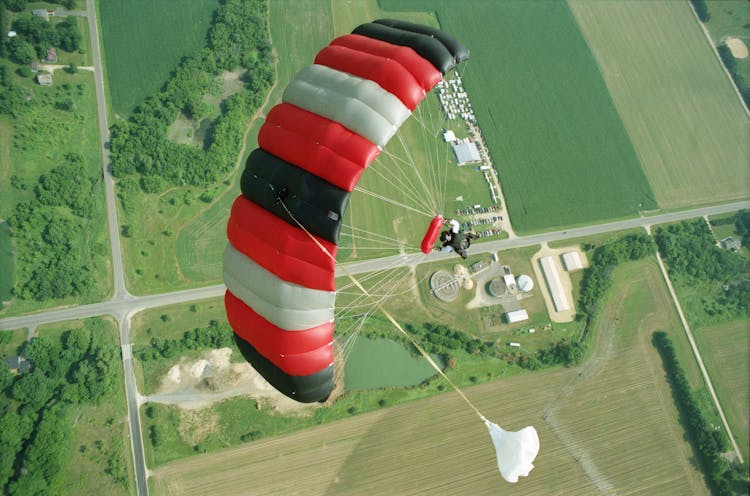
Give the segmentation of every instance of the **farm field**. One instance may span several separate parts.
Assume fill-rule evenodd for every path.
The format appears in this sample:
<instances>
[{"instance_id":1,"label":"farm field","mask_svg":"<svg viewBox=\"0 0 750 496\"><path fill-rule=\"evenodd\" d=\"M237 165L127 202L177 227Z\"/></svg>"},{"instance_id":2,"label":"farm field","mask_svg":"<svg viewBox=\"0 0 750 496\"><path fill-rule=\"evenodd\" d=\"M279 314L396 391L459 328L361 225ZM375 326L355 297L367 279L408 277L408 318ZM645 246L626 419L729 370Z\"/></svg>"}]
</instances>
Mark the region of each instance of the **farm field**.
<instances>
[{"instance_id":1,"label":"farm field","mask_svg":"<svg viewBox=\"0 0 750 496\"><path fill-rule=\"evenodd\" d=\"M478 121L499 173L514 229L521 233L628 216L656 207L651 190L596 64L565 2L500 2L474 1L469 8L456 9L452 2L430 2L419 0L400 2L386 0L381 4L385 9L435 10L443 28L457 37L471 50L472 57L463 70L464 84L473 102Z\"/></svg>"},{"instance_id":2,"label":"farm field","mask_svg":"<svg viewBox=\"0 0 750 496\"><path fill-rule=\"evenodd\" d=\"M750 156L750 121L703 33L688 3L667 1L635 2L570 0L570 7L599 65L614 102L645 171L660 208L669 209L734 200L750 196L750 170L747 166Z\"/></svg>"},{"instance_id":3,"label":"farm field","mask_svg":"<svg viewBox=\"0 0 750 496\"><path fill-rule=\"evenodd\" d=\"M748 449L750 434L748 422L750 418L750 361L748 355L750 348L750 334L748 330L748 321L741 320L721 325L701 328L695 331L694 335L722 406L745 459L749 456Z\"/></svg>"},{"instance_id":4,"label":"farm field","mask_svg":"<svg viewBox=\"0 0 750 496\"><path fill-rule=\"evenodd\" d=\"M692 452L684 437L659 357L650 342L653 330L667 330L676 344L685 342L674 311L665 312L669 296L653 259L621 266L614 273L614 284L595 329L597 343L593 358L577 369L559 369L492 382L464 390L485 416L514 431L530 423L538 429L542 447L530 477L510 486L503 482L497 472L494 453L484 427L456 394L448 393L357 416L283 436L261 440L216 453L169 463L154 470L152 478L156 495L218 494L289 494L296 491L311 494L393 493L413 494L429 492L465 494L488 494L502 489L504 494L591 494L603 491L638 494L708 494L701 477L691 462Z\"/></svg>"},{"instance_id":5,"label":"farm field","mask_svg":"<svg viewBox=\"0 0 750 496\"><path fill-rule=\"evenodd\" d=\"M176 0L161 0L156 2L145 0L124 2L99 1L101 27L112 110L120 116L126 116L147 97L157 92L165 82L182 57L191 55L206 44L206 36L213 12L219 5L218 0L194 0L187 2Z\"/></svg>"}]
</instances>

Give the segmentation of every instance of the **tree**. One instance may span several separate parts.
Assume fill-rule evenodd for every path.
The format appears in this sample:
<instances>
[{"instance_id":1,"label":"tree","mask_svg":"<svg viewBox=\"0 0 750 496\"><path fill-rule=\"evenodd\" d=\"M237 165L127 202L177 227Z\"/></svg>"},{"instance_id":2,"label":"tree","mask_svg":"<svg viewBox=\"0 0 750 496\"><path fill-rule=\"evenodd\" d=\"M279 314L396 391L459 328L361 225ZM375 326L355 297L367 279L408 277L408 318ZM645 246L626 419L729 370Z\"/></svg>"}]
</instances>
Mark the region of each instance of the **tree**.
<instances>
[{"instance_id":1,"label":"tree","mask_svg":"<svg viewBox=\"0 0 750 496\"><path fill-rule=\"evenodd\" d=\"M5 6L10 10L16 12L20 12L26 8L28 0L5 0Z\"/></svg>"},{"instance_id":2,"label":"tree","mask_svg":"<svg viewBox=\"0 0 750 496\"><path fill-rule=\"evenodd\" d=\"M20 64L28 64L37 58L37 53L34 45L24 39L20 36L16 36L7 44L8 56L13 61Z\"/></svg>"},{"instance_id":3,"label":"tree","mask_svg":"<svg viewBox=\"0 0 750 496\"><path fill-rule=\"evenodd\" d=\"M76 20L72 17L67 17L56 25L56 29L59 39L59 47L68 52L74 52L80 47L81 39L81 35Z\"/></svg>"}]
</instances>

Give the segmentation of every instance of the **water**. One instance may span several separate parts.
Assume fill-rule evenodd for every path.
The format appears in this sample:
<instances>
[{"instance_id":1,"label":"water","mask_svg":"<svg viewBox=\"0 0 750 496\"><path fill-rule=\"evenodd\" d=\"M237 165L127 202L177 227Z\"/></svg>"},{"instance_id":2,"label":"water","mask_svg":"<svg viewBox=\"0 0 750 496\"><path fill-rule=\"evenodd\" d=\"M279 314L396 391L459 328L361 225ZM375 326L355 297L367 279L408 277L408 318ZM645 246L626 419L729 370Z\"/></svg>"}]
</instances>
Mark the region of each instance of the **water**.
<instances>
[{"instance_id":1,"label":"water","mask_svg":"<svg viewBox=\"0 0 750 496\"><path fill-rule=\"evenodd\" d=\"M423 357L414 357L398 342L385 339L371 339L360 336L355 343L345 365L345 386L346 390L363 389L373 389L387 387L414 386L437 373ZM437 357L432 357L441 368L445 365Z\"/></svg>"}]
</instances>

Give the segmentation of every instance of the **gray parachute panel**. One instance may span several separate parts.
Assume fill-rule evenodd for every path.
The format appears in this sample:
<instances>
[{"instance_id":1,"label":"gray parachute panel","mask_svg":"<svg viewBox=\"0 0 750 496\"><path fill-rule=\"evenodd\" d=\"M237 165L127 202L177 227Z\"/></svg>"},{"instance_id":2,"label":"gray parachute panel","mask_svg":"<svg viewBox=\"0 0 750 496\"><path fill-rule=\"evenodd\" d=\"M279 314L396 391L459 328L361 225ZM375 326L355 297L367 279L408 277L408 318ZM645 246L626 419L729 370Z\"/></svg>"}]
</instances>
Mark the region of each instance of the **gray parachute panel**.
<instances>
[{"instance_id":1,"label":"gray parachute panel","mask_svg":"<svg viewBox=\"0 0 750 496\"><path fill-rule=\"evenodd\" d=\"M337 122L383 148L410 114L409 110L397 97L380 87L377 83L320 65L311 65L301 70L286 88L282 100Z\"/></svg>"},{"instance_id":2,"label":"gray parachute panel","mask_svg":"<svg viewBox=\"0 0 750 496\"><path fill-rule=\"evenodd\" d=\"M232 245L228 244L224 252L223 276L225 284L231 293L248 305L257 313L273 324L285 330L305 330L332 321L334 317L335 292L317 290L283 281L235 249Z\"/></svg>"}]
</instances>

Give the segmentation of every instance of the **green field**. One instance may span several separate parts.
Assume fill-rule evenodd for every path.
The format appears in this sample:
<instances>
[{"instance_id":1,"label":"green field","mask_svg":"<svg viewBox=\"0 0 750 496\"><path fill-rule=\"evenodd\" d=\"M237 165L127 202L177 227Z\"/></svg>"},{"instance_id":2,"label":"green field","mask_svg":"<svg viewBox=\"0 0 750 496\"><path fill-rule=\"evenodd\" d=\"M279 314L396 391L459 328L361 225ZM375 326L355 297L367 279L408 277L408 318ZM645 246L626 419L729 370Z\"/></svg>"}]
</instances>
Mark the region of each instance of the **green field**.
<instances>
[{"instance_id":1,"label":"green field","mask_svg":"<svg viewBox=\"0 0 750 496\"><path fill-rule=\"evenodd\" d=\"M10 234L10 229L7 222L0 221L0 272L3 276L0 280L0 308L4 307L4 302L10 300L13 296L12 292L15 281L15 259L12 241Z\"/></svg>"},{"instance_id":2,"label":"green field","mask_svg":"<svg viewBox=\"0 0 750 496\"><path fill-rule=\"evenodd\" d=\"M653 196L596 64L565 2L506 2L474 1L468 8L456 9L452 2L430 2L415 0L406 2L383 1L384 8L436 10L442 28L456 36L471 50L472 58L462 70L464 83L471 98L481 127L501 179L514 229L524 232L627 216L655 207Z\"/></svg>"},{"instance_id":3,"label":"green field","mask_svg":"<svg viewBox=\"0 0 750 496\"><path fill-rule=\"evenodd\" d=\"M750 121L703 33L688 2L659 1L639 2L570 0L570 6L583 33L595 56L621 118L636 150L660 207L668 209L735 200L750 197Z\"/></svg>"},{"instance_id":4,"label":"green field","mask_svg":"<svg viewBox=\"0 0 750 496\"><path fill-rule=\"evenodd\" d=\"M750 339L749 324L747 319L726 324L703 328L695 331L694 335L726 416L745 459L749 456L748 449L750 434L750 428L748 424L750 417L750 361L747 354L750 349Z\"/></svg>"},{"instance_id":5,"label":"green field","mask_svg":"<svg viewBox=\"0 0 750 496\"><path fill-rule=\"evenodd\" d=\"M219 4L218 0L192 0L188 2L177 0L140 0L124 2L104 1L99 2L102 35L107 67L108 82L114 111L121 116L126 116L147 97L159 91L181 59L194 53L205 45L207 32L212 18L212 14Z\"/></svg>"}]
</instances>

